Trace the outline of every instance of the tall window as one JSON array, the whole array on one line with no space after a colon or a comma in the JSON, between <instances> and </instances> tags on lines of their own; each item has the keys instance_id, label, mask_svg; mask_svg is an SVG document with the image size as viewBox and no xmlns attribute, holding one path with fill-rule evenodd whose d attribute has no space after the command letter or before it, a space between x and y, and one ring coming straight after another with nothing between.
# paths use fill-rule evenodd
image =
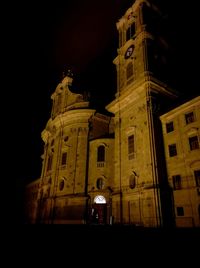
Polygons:
<instances>
[{"instance_id":1,"label":"tall window","mask_svg":"<svg viewBox=\"0 0 200 268\"><path fill-rule=\"evenodd\" d=\"M47 167L47 171L51 170L52 166L52 163L53 155L49 155L48 158Z\"/></svg>"},{"instance_id":2,"label":"tall window","mask_svg":"<svg viewBox=\"0 0 200 268\"><path fill-rule=\"evenodd\" d=\"M127 76L127 81L133 74L133 65L131 61L127 66L127 74L126 72Z\"/></svg>"},{"instance_id":3,"label":"tall window","mask_svg":"<svg viewBox=\"0 0 200 268\"><path fill-rule=\"evenodd\" d=\"M96 183L97 189L103 189L105 183L104 182L103 178L99 178L99 180L98 178Z\"/></svg>"},{"instance_id":4,"label":"tall window","mask_svg":"<svg viewBox=\"0 0 200 268\"><path fill-rule=\"evenodd\" d=\"M172 175L173 185L174 190L178 190L182 188L181 185L181 176L179 175L174 175L173 177Z\"/></svg>"},{"instance_id":5,"label":"tall window","mask_svg":"<svg viewBox=\"0 0 200 268\"><path fill-rule=\"evenodd\" d=\"M51 143L51 147L55 146L54 145L54 139L52 139Z\"/></svg>"},{"instance_id":6,"label":"tall window","mask_svg":"<svg viewBox=\"0 0 200 268\"><path fill-rule=\"evenodd\" d=\"M127 41L132 38L134 37L135 33L135 23L132 23L127 30L126 35L126 39Z\"/></svg>"},{"instance_id":7,"label":"tall window","mask_svg":"<svg viewBox=\"0 0 200 268\"><path fill-rule=\"evenodd\" d=\"M134 189L136 185L136 179L134 174L132 174L131 176L130 174L129 181L129 187L132 189Z\"/></svg>"},{"instance_id":8,"label":"tall window","mask_svg":"<svg viewBox=\"0 0 200 268\"><path fill-rule=\"evenodd\" d=\"M59 190L62 191L64 189L65 183L63 179L61 179L59 183Z\"/></svg>"},{"instance_id":9,"label":"tall window","mask_svg":"<svg viewBox=\"0 0 200 268\"><path fill-rule=\"evenodd\" d=\"M173 131L174 129L174 127L173 122L170 122L166 124L166 132L168 133Z\"/></svg>"},{"instance_id":10,"label":"tall window","mask_svg":"<svg viewBox=\"0 0 200 268\"><path fill-rule=\"evenodd\" d=\"M197 187L200 187L200 170L195 170L194 173L196 184Z\"/></svg>"},{"instance_id":11,"label":"tall window","mask_svg":"<svg viewBox=\"0 0 200 268\"><path fill-rule=\"evenodd\" d=\"M185 114L185 118L186 124L187 124L191 123L195 121L194 118L194 113L192 112Z\"/></svg>"},{"instance_id":12,"label":"tall window","mask_svg":"<svg viewBox=\"0 0 200 268\"><path fill-rule=\"evenodd\" d=\"M128 153L129 159L133 159L134 157L135 148L134 147L134 135L130 135L128 138Z\"/></svg>"},{"instance_id":13,"label":"tall window","mask_svg":"<svg viewBox=\"0 0 200 268\"><path fill-rule=\"evenodd\" d=\"M172 157L177 155L177 153L176 144L172 144L168 146L169 150L169 156Z\"/></svg>"},{"instance_id":14,"label":"tall window","mask_svg":"<svg viewBox=\"0 0 200 268\"><path fill-rule=\"evenodd\" d=\"M66 165L67 159L67 152L65 152L62 154L61 165Z\"/></svg>"},{"instance_id":15,"label":"tall window","mask_svg":"<svg viewBox=\"0 0 200 268\"><path fill-rule=\"evenodd\" d=\"M98 147L97 154L97 162L104 162L105 160L105 147L102 145Z\"/></svg>"},{"instance_id":16,"label":"tall window","mask_svg":"<svg viewBox=\"0 0 200 268\"><path fill-rule=\"evenodd\" d=\"M198 138L197 136L194 136L189 138L190 150L192 150L199 149L199 145Z\"/></svg>"}]
</instances>

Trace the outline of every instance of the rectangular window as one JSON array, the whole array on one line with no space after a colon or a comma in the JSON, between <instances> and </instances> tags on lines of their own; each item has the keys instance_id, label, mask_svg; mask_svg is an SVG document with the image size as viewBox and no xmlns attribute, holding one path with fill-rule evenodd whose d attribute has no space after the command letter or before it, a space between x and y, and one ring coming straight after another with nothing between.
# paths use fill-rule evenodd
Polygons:
<instances>
[{"instance_id":1,"label":"rectangular window","mask_svg":"<svg viewBox=\"0 0 200 268\"><path fill-rule=\"evenodd\" d=\"M177 207L177 216L184 216L184 211L183 207Z\"/></svg>"},{"instance_id":2,"label":"rectangular window","mask_svg":"<svg viewBox=\"0 0 200 268\"><path fill-rule=\"evenodd\" d=\"M128 151L129 159L133 159L134 157L134 151L135 153L134 144L134 135L130 135L128 138Z\"/></svg>"},{"instance_id":3,"label":"rectangular window","mask_svg":"<svg viewBox=\"0 0 200 268\"><path fill-rule=\"evenodd\" d=\"M132 38L134 38L135 32L135 23L133 22L129 27L126 32L126 41L127 41Z\"/></svg>"},{"instance_id":4,"label":"rectangular window","mask_svg":"<svg viewBox=\"0 0 200 268\"><path fill-rule=\"evenodd\" d=\"M133 38L135 34L135 23L132 23L130 27L131 31L131 38Z\"/></svg>"},{"instance_id":5,"label":"rectangular window","mask_svg":"<svg viewBox=\"0 0 200 268\"><path fill-rule=\"evenodd\" d=\"M104 162L105 160L105 146L101 145L97 148L97 162Z\"/></svg>"},{"instance_id":6,"label":"rectangular window","mask_svg":"<svg viewBox=\"0 0 200 268\"><path fill-rule=\"evenodd\" d=\"M67 159L67 152L65 152L62 154L61 165L66 165Z\"/></svg>"},{"instance_id":7,"label":"rectangular window","mask_svg":"<svg viewBox=\"0 0 200 268\"><path fill-rule=\"evenodd\" d=\"M172 175L173 185L174 190L180 190L182 188L181 185L181 176L179 175L174 175L173 177Z\"/></svg>"},{"instance_id":8,"label":"rectangular window","mask_svg":"<svg viewBox=\"0 0 200 268\"><path fill-rule=\"evenodd\" d=\"M196 184L197 187L200 187L200 170L195 170L194 173Z\"/></svg>"},{"instance_id":9,"label":"rectangular window","mask_svg":"<svg viewBox=\"0 0 200 268\"><path fill-rule=\"evenodd\" d=\"M194 136L189 138L190 150L192 150L199 149L199 145L198 138L197 136Z\"/></svg>"},{"instance_id":10,"label":"rectangular window","mask_svg":"<svg viewBox=\"0 0 200 268\"><path fill-rule=\"evenodd\" d=\"M53 155L49 155L48 158L47 167L47 171L51 170L52 166L52 163Z\"/></svg>"},{"instance_id":11,"label":"rectangular window","mask_svg":"<svg viewBox=\"0 0 200 268\"><path fill-rule=\"evenodd\" d=\"M192 112L185 114L185 118L186 124L187 124L191 123L195 121L194 118L194 113Z\"/></svg>"},{"instance_id":12,"label":"rectangular window","mask_svg":"<svg viewBox=\"0 0 200 268\"><path fill-rule=\"evenodd\" d=\"M169 150L169 156L172 157L177 155L177 153L176 144L172 144L168 146Z\"/></svg>"},{"instance_id":13,"label":"rectangular window","mask_svg":"<svg viewBox=\"0 0 200 268\"><path fill-rule=\"evenodd\" d=\"M170 122L166 124L166 132L168 133L173 131L174 129L174 127L173 122Z\"/></svg>"}]
</instances>

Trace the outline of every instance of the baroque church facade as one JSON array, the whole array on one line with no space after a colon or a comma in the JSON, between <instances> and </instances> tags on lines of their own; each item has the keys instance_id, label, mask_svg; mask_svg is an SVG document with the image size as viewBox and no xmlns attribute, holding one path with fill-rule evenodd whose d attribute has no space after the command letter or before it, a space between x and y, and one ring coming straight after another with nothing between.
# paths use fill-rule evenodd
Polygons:
<instances>
[{"instance_id":1,"label":"baroque church facade","mask_svg":"<svg viewBox=\"0 0 200 268\"><path fill-rule=\"evenodd\" d=\"M26 189L26 200L27 222L32 223L55 224L128 224L137 226L150 227L175 226L180 227L200 227L200 100L199 96L172 109L168 104L176 101L177 93L164 83L167 72L167 44L161 36L162 27L160 10L149 0L136 0L116 24L119 35L119 46L116 57L113 62L117 71L117 90L114 100L105 107L111 116L101 114L91 108L88 100L81 94L72 93L71 88L74 79L69 75L65 76L52 95L52 108L51 117L42 133L44 148L41 177L28 185Z\"/></svg>"}]
</instances>

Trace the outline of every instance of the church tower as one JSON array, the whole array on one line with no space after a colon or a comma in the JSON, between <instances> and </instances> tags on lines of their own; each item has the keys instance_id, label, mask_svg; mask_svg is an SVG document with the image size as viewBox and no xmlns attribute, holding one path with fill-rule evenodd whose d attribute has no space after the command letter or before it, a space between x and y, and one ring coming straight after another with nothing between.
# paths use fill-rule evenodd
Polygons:
<instances>
[{"instance_id":1,"label":"church tower","mask_svg":"<svg viewBox=\"0 0 200 268\"><path fill-rule=\"evenodd\" d=\"M117 29L119 33L119 47L117 51L117 56L114 60L117 72L117 91L115 100L110 103L106 108L115 115L115 171L114 182L115 188L112 201L112 211L116 222L124 224L133 224L148 227L158 227L167 224L171 224L172 209L169 205L165 206L166 202L171 202L171 198L170 191L167 190L167 182L164 163L164 155L162 152L162 140L159 116L164 110L165 104L177 97L174 92L165 83L165 77L168 64L166 55L168 46L166 40L161 36L162 30L162 13L154 3L156 1L136 0L117 23ZM163 199L168 200L163 203Z\"/></svg>"}]
</instances>

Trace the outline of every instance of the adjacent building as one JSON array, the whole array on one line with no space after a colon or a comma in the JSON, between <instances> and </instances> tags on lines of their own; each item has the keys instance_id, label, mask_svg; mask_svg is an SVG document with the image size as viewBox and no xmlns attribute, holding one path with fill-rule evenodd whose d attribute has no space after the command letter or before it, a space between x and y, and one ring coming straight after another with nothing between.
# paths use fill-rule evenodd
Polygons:
<instances>
[{"instance_id":1,"label":"adjacent building","mask_svg":"<svg viewBox=\"0 0 200 268\"><path fill-rule=\"evenodd\" d=\"M162 124L163 134L164 140L165 156L167 167L168 181L170 186L173 190L174 206L174 210L176 222L176 226L180 227L189 226L199 226L200 214L200 144L199 140L200 134L200 97L197 97L181 105L165 114L160 117Z\"/></svg>"}]
</instances>

